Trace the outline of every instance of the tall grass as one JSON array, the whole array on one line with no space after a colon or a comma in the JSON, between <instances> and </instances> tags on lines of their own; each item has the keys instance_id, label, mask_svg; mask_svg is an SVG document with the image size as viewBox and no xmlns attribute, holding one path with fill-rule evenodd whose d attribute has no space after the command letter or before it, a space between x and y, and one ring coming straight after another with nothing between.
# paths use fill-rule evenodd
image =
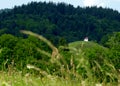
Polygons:
<instances>
[{"instance_id":1,"label":"tall grass","mask_svg":"<svg viewBox=\"0 0 120 86\"><path fill-rule=\"evenodd\" d=\"M13 71L8 71L8 73L1 72L0 75L1 75L0 80L1 83L0 84L2 86L118 86L120 85L118 82L120 79L120 75L115 68L113 64L112 64L106 59L103 60L104 67L99 64L100 63L95 60L93 62L94 66L92 67L91 68L91 64L88 58L88 56L87 58L81 48L69 48L68 46L69 51L64 51L63 47L60 49L56 48L51 42L42 36L29 31L26 31L22 30L21 32L25 34L31 35L43 41L52 49L52 53L48 53L47 51L41 50L39 47L38 49L41 53L46 55L47 56L51 57L51 59L48 63L51 65L54 65L56 68L51 71L48 67L48 69L47 71L37 67L35 65L29 64L27 65L28 71L28 73L27 73L23 75L19 71L15 72L12 70ZM39 74L38 75L32 74L29 71L32 70L39 72ZM51 61L52 59L52 63Z\"/></svg>"},{"instance_id":2,"label":"tall grass","mask_svg":"<svg viewBox=\"0 0 120 86\"><path fill-rule=\"evenodd\" d=\"M52 50L53 51L51 56L54 57L55 57L59 54L58 51L58 50L51 42L41 35L39 35L30 31L21 30L22 33L26 34L31 35L38 38L47 44ZM44 52L44 54L45 54L45 53Z\"/></svg>"}]
</instances>

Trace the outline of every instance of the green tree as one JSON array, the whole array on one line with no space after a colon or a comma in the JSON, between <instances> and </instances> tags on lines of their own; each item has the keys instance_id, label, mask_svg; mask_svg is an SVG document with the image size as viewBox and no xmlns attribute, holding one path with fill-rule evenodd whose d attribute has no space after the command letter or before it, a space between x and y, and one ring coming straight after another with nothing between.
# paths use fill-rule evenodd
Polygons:
<instances>
[{"instance_id":1,"label":"green tree","mask_svg":"<svg viewBox=\"0 0 120 86\"><path fill-rule=\"evenodd\" d=\"M62 46L67 46L68 45L66 39L62 37L62 38L59 39L59 44L57 45Z\"/></svg>"},{"instance_id":2,"label":"green tree","mask_svg":"<svg viewBox=\"0 0 120 86\"><path fill-rule=\"evenodd\" d=\"M1 47L6 47L11 49L14 48L14 47L18 41L18 38L12 35L8 34L3 34L5 35L0 36L0 47L3 48Z\"/></svg>"},{"instance_id":3,"label":"green tree","mask_svg":"<svg viewBox=\"0 0 120 86\"><path fill-rule=\"evenodd\" d=\"M5 47L3 48L1 48L0 52L1 50L0 55L0 70L3 70L9 67L7 66L9 65L12 63L13 55L13 50L9 48Z\"/></svg>"},{"instance_id":4,"label":"green tree","mask_svg":"<svg viewBox=\"0 0 120 86\"><path fill-rule=\"evenodd\" d=\"M107 43L106 42L107 45L110 49L112 54L111 58L113 62L114 63L116 68L119 69L120 67L120 63L119 65L120 59L120 32L117 32L113 33L113 34L109 39Z\"/></svg>"}]
</instances>

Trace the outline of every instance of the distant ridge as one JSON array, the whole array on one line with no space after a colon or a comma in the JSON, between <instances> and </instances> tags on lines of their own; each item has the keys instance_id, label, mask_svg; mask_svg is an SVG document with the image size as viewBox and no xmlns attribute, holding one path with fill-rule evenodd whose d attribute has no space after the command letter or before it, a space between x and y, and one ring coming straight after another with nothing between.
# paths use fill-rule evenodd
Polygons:
<instances>
[{"instance_id":1,"label":"distant ridge","mask_svg":"<svg viewBox=\"0 0 120 86\"><path fill-rule=\"evenodd\" d=\"M80 7L76 7L76 9L73 5L62 3L55 4L51 2L50 3L42 2L31 2L26 5L16 6L14 8L6 12L4 9L4 12L0 13L0 35L5 34L3 33L12 34L16 36L24 36L18 31L23 30L29 30L33 32L37 33L44 36L55 43L55 44L58 43L61 38L63 38L67 40L67 42L71 42L81 40L85 37L89 37L89 39L94 41L101 42L102 37L106 38L106 35L111 34L111 33L120 31L120 13L117 11L112 9L99 7L93 6L95 7L86 7L84 8Z\"/></svg>"}]
</instances>

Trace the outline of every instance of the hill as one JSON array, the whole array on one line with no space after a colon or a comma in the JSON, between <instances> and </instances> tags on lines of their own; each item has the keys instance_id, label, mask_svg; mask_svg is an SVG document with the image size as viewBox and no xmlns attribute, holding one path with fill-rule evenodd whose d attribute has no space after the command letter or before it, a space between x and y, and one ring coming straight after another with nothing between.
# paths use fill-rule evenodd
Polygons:
<instances>
[{"instance_id":1,"label":"hill","mask_svg":"<svg viewBox=\"0 0 120 86\"><path fill-rule=\"evenodd\" d=\"M86 49L91 48L89 49L97 47L105 49L108 49L102 46L97 43L89 41L88 42L82 41L76 41L74 42L69 43L69 47L71 48L75 48L80 49L81 48L82 49Z\"/></svg>"},{"instance_id":2,"label":"hill","mask_svg":"<svg viewBox=\"0 0 120 86\"><path fill-rule=\"evenodd\" d=\"M105 54L107 54L107 52L109 52L109 49L98 44L99 43L91 42L89 41L89 42L85 42L85 41L75 41L75 42L71 42L71 43L69 43L69 45L68 45L71 50L71 52L73 52L76 51L80 53L84 53L85 56L91 58L92 55L95 55L94 57L96 58L99 58L99 56L102 56L102 59L104 56L102 56L103 53ZM98 55L98 53L102 55ZM103 52L103 51L105 51ZM107 56L106 57L107 57Z\"/></svg>"},{"instance_id":3,"label":"hill","mask_svg":"<svg viewBox=\"0 0 120 86\"><path fill-rule=\"evenodd\" d=\"M57 48L48 40L42 36L36 34L29 31L21 31L22 33L30 35L28 38L16 37L12 35L8 34L3 34L5 35L0 36L0 64L1 76L4 77L8 77L6 81L6 78L1 78L2 85L9 85L8 80L13 84L22 83L26 86L30 82L30 84L33 83L33 85L37 85L37 81L39 85L40 84L47 85L52 80L55 85L58 84L60 79L60 84L68 83L71 82L70 85L73 86L74 83L76 85L75 86L83 84L82 80L85 84L94 86L94 85L98 83L107 85L105 84L117 86L119 78L117 70L119 70L120 67L119 62L119 48L118 44L120 44L115 40L117 42L114 42L114 39L119 38L119 33L114 34L111 41L108 42L113 45L114 43L114 46L110 48L106 48L96 43L92 42L77 41L75 42L69 43L68 48L71 48L65 50L65 49L61 47ZM26 81L29 77L30 81L27 81ZM16 79L16 83L12 82L15 81L14 79ZM114 48L118 47L116 50ZM34 79L32 82L30 80ZM52 53L53 54L55 55L53 57ZM31 76L35 76L35 78L33 77ZM18 77L13 77L16 76Z\"/></svg>"},{"instance_id":4,"label":"hill","mask_svg":"<svg viewBox=\"0 0 120 86\"><path fill-rule=\"evenodd\" d=\"M103 37L105 38L106 37L105 35L120 31L120 14L118 11L107 8L97 7L87 7L83 8L79 7L75 8L75 7L69 4L61 3L55 4L51 2L50 3L42 2L31 2L26 5L18 6L16 6L12 9L8 11L2 11L2 13L0 13L0 35L7 33L12 34L16 36L23 36L18 32L22 29L23 30L29 30L42 35L54 42L54 44L58 43L59 39L63 38L67 40L67 42L71 42L81 40L85 37L88 36L90 40L94 40L98 42L100 42Z\"/></svg>"}]
</instances>

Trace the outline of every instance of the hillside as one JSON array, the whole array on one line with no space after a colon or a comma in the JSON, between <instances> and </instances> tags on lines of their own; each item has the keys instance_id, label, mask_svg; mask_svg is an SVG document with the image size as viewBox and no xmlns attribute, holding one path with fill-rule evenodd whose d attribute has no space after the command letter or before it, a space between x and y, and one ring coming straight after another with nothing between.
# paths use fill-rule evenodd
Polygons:
<instances>
[{"instance_id":1,"label":"hillside","mask_svg":"<svg viewBox=\"0 0 120 86\"><path fill-rule=\"evenodd\" d=\"M104 54L108 54L107 52L109 52L109 49L98 44L99 43L91 42L89 41L89 42L85 42L85 41L75 41L75 42L71 42L71 43L69 43L69 45L68 45L71 50L71 52L75 52L75 51L81 53L81 54L84 53L85 57L87 57L87 58L92 58L93 57L97 58L97 59L102 56L102 59L103 57L107 57L107 56L104 56ZM103 51L105 51L103 52ZM93 55L93 56L92 55ZM95 55L95 56L94 55ZM102 56L103 55L103 56Z\"/></svg>"},{"instance_id":2,"label":"hillside","mask_svg":"<svg viewBox=\"0 0 120 86\"><path fill-rule=\"evenodd\" d=\"M6 86L10 84L15 85L26 86L30 84L37 86L42 85L46 86L46 85L50 84L51 85L63 85L67 86L69 83L69 86L76 86L85 85L90 86L90 85L94 86L98 84L107 86L114 85L112 86L116 86L120 83L118 83L119 79L119 72L120 64L119 66L120 59L120 55L119 51L120 49L119 45L119 41L120 33L114 33L113 35L108 42L109 48L106 48L102 46L97 43L89 41L90 42L78 41L70 43L69 44L68 46L61 46L58 48L54 46L51 42L42 36L32 32L22 30L21 32L25 34L30 35L28 38L17 37L10 34L3 34L0 38L0 70L1 70L0 74L1 76L0 81L2 82L1 85L6 85ZM116 39L119 39L119 40L116 41Z\"/></svg>"},{"instance_id":3,"label":"hillside","mask_svg":"<svg viewBox=\"0 0 120 86\"><path fill-rule=\"evenodd\" d=\"M88 42L82 41L76 41L74 42L69 43L69 47L71 48L84 49L88 49L89 47L89 49L97 47L105 49L108 49L102 46L97 43L89 41Z\"/></svg>"},{"instance_id":4,"label":"hillside","mask_svg":"<svg viewBox=\"0 0 120 86\"><path fill-rule=\"evenodd\" d=\"M100 42L103 37L104 37L105 40L105 35L120 31L120 14L119 12L108 8L96 7L88 7L84 8L78 7L76 8L71 5L65 4L66 3L61 3L55 4L51 2L50 3L42 2L31 2L26 5L18 6L16 6L12 9L8 11L2 11L2 13L0 13L0 35L7 33L12 34L16 36L23 36L19 31L24 29L25 30L29 30L42 35L54 42L54 44L58 43L58 41L62 38L66 39L68 41L66 42L71 42L81 40L85 37L88 36L90 40Z\"/></svg>"},{"instance_id":5,"label":"hillside","mask_svg":"<svg viewBox=\"0 0 120 86\"><path fill-rule=\"evenodd\" d=\"M42 2L31 2L26 5L16 6L12 9L8 9L0 10L0 77L0 85L5 86L26 86L30 85L35 86L42 86L40 85L46 86L48 85L55 86L59 85L64 86L106 86L119 86L120 76L120 34L120 12L108 8L96 7L88 7L84 8L78 7L76 8L71 5L66 4L62 3L55 4L51 2L50 3ZM89 38L89 42L81 41L85 37ZM98 43L99 42L104 43L104 46Z\"/></svg>"}]
</instances>

